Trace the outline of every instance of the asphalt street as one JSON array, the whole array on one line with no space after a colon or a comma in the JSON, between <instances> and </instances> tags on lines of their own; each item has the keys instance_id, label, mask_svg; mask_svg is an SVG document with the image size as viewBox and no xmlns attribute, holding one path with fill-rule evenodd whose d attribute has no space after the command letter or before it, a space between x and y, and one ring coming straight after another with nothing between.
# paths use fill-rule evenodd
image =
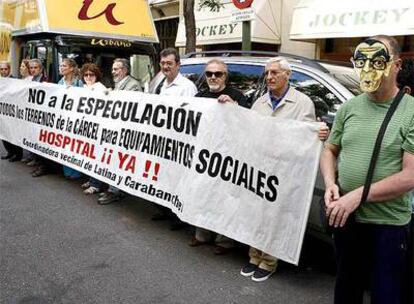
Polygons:
<instances>
[{"instance_id":1,"label":"asphalt street","mask_svg":"<svg viewBox=\"0 0 414 304\"><path fill-rule=\"evenodd\" d=\"M60 175L49 175L37 178L30 177L31 169L22 163L11 163L2 159L0 163L0 302L10 304L47 303L242 303L326 304L332 302L334 276L329 273L310 256L305 257L306 265L299 267L281 262L277 273L265 282L257 283L239 274L240 269L247 261L246 248L242 246L236 251L224 256L214 256L211 245L192 248L187 245L192 231L191 227L178 231L170 231L168 222L156 222L149 220L155 212L154 204L131 197L104 207L96 203L97 196L87 196L82 193L79 181L67 181ZM318 255L319 249L314 248L303 254Z\"/></svg>"}]
</instances>

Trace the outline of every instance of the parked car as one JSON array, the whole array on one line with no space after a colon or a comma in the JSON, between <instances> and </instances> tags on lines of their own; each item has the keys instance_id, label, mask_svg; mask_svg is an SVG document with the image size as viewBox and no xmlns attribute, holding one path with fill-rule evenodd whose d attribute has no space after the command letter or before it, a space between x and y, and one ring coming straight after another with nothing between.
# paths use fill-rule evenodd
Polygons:
<instances>
[{"instance_id":1,"label":"parked car","mask_svg":"<svg viewBox=\"0 0 414 304\"><path fill-rule=\"evenodd\" d=\"M213 58L219 58L227 64L229 73L228 78L228 85L242 91L248 97L248 106L251 107L255 100L266 93L266 85L264 79L265 66L268 59L275 56L285 57L290 63L292 70L290 81L291 86L309 96L314 103L318 120L324 121L331 127L336 112L341 104L359 93L359 82L352 68L344 64L321 62L294 55L277 53L263 52L223 51L211 51L188 54L181 59L180 72L195 83L199 91L208 90L203 71L206 63ZM327 232L323 198L324 194L324 185L322 177L318 173L308 223L308 232L314 236L330 242L331 238ZM163 74L159 73L150 84L150 92L154 92L163 79Z\"/></svg>"}]
</instances>

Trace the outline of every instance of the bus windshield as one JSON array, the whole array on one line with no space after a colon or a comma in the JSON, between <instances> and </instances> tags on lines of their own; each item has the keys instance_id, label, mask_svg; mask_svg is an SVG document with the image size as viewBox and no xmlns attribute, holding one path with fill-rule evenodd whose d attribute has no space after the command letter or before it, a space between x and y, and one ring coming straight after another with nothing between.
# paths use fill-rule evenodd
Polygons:
<instances>
[{"instance_id":1,"label":"bus windshield","mask_svg":"<svg viewBox=\"0 0 414 304\"><path fill-rule=\"evenodd\" d=\"M30 40L24 44L23 58L37 58L41 60L44 66L45 74L50 82L58 82L61 77L59 74L59 66L64 58L70 58L75 60L80 68L86 63L94 63L98 65L102 72L103 76L101 81L105 86L109 88L114 86L111 73L111 70L114 59L119 58L129 59L131 67L131 75L140 81L143 91L147 88L150 80L155 75L156 67L154 64L154 51L152 45L136 44L125 41L123 47L93 45L94 38L88 39L76 37L56 36L48 39Z\"/></svg>"},{"instance_id":2,"label":"bus windshield","mask_svg":"<svg viewBox=\"0 0 414 304\"><path fill-rule=\"evenodd\" d=\"M103 53L101 49L92 48L88 49L76 47L58 47L58 62L61 63L63 58L73 58L77 63L79 68L86 63L96 63L100 68L103 75L101 82L107 87L113 87L114 85L112 78L111 71L113 60L117 58L125 58L130 60L131 68L131 75L141 82L143 89L148 87L149 81L151 80L155 73L153 64L150 55L146 54L137 54L126 52L114 52L110 49Z\"/></svg>"}]
</instances>

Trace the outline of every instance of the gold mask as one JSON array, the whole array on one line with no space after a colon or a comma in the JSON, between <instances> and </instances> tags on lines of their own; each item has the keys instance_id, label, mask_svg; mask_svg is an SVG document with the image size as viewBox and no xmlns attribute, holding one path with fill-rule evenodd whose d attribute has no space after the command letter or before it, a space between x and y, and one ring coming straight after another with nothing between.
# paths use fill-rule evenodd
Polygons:
<instances>
[{"instance_id":1,"label":"gold mask","mask_svg":"<svg viewBox=\"0 0 414 304\"><path fill-rule=\"evenodd\" d=\"M375 92L380 86L383 77L388 77L393 60L392 61L393 56L389 54L387 47L380 41L372 39L368 39L358 45L351 60L354 66L354 68L359 77L361 90L368 93Z\"/></svg>"}]
</instances>

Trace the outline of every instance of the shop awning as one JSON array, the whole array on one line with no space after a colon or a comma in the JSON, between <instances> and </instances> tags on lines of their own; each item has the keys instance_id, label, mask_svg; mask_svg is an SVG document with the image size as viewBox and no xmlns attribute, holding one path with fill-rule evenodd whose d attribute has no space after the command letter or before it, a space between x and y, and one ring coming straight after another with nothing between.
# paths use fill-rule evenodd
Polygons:
<instances>
[{"instance_id":1,"label":"shop awning","mask_svg":"<svg viewBox=\"0 0 414 304\"><path fill-rule=\"evenodd\" d=\"M208 8L199 9L199 0L195 0L195 7L196 33L196 42L197 46L205 45L231 43L242 41L242 23L231 22L231 18L232 12L238 10L231 1L222 1L223 5L218 12L212 11ZM253 2L252 7L255 15L251 25L251 38L252 42L266 43L271 44L280 44L280 1L268 0L259 0ZM180 47L185 46L186 41L184 19L181 18L178 29L176 45Z\"/></svg>"},{"instance_id":2,"label":"shop awning","mask_svg":"<svg viewBox=\"0 0 414 304\"><path fill-rule=\"evenodd\" d=\"M336 1L328 0L301 0L294 10L290 34L290 39L310 39L333 38L356 37L363 37L381 34L394 36L403 35L414 35L414 1L410 0L372 0L370 1L358 0Z\"/></svg>"},{"instance_id":3,"label":"shop awning","mask_svg":"<svg viewBox=\"0 0 414 304\"><path fill-rule=\"evenodd\" d=\"M81 1L48 0L0 0L0 22L10 24L13 36L37 33L61 33L91 37L92 36L107 38L126 39L136 42L158 42L158 38L148 3L142 0L126 1L112 1L110 5L107 0Z\"/></svg>"}]
</instances>

